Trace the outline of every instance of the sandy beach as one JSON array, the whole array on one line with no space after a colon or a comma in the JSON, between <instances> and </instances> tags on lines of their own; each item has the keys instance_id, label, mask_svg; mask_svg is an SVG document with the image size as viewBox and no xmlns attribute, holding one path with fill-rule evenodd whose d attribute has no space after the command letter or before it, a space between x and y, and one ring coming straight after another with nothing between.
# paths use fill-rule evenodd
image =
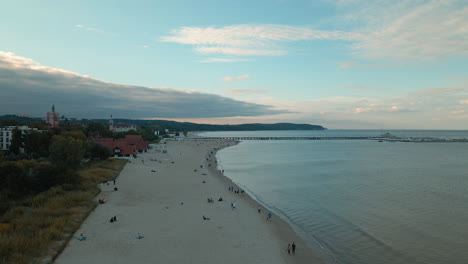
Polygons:
<instances>
[{"instance_id":1,"label":"sandy beach","mask_svg":"<svg viewBox=\"0 0 468 264\"><path fill-rule=\"evenodd\" d=\"M216 150L235 144L234 141L182 140L184 141L168 141L166 145L167 153L154 148L140 155L125 166L115 183L101 185L102 192L95 199L106 199L107 203L99 205L75 234L76 238L82 233L87 239L83 241L72 239L55 263L61 264L76 263L251 263L322 263L284 221L273 215L272 220L266 220L268 211L261 206L261 213L256 212L260 206L246 194L237 194L228 189L232 186L238 189L230 180L225 177L216 168L215 154ZM295 255L288 255L286 247L294 241L297 246ZM109 222L116 215L117 222ZM139 232L144 238L136 239ZM234 201L236 209L230 208ZM208 198L212 198L214 202L208 202ZM224 201L217 201L221 196Z\"/></svg>"}]
</instances>

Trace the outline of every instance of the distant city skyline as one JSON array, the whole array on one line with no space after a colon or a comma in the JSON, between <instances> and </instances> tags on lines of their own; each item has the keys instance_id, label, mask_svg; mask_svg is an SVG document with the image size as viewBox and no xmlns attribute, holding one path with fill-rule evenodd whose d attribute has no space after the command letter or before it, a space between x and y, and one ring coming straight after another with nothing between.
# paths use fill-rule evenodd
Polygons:
<instances>
[{"instance_id":1,"label":"distant city skyline","mask_svg":"<svg viewBox=\"0 0 468 264\"><path fill-rule=\"evenodd\" d=\"M315 124L334 129L468 129L468 6L468 2L461 0L392 0L370 1L359 0L189 1L10 1L2 3L3 14L0 18L0 114L23 114L44 118L53 103L62 116L80 118L147 118L217 124L262 123L286 122Z\"/></svg>"}]
</instances>

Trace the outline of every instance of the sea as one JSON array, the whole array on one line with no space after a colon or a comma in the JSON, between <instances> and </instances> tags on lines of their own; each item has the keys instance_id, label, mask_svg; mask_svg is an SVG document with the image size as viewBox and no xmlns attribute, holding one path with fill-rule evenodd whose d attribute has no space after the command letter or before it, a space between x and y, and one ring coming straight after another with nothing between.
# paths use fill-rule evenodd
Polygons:
<instances>
[{"instance_id":1,"label":"sea","mask_svg":"<svg viewBox=\"0 0 468 264\"><path fill-rule=\"evenodd\" d=\"M245 140L234 146L223 149L217 153L218 165L230 179L243 188L255 199L287 221L315 252L319 252L328 263L347 264L419 264L468 264L468 142L381 142L374 140ZM458 139L468 138L468 131L390 130L325 130L321 131L285 131L201 132L198 136L213 137L338 137L378 136L387 132L399 137Z\"/></svg>"}]
</instances>

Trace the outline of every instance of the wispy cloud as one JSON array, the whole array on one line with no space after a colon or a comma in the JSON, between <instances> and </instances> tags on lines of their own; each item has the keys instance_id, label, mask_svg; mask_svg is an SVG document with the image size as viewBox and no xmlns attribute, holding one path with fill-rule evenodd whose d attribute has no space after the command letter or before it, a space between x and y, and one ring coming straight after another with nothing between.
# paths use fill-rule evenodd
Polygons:
<instances>
[{"instance_id":1,"label":"wispy cloud","mask_svg":"<svg viewBox=\"0 0 468 264\"><path fill-rule=\"evenodd\" d=\"M90 31L101 33L106 33L103 30L96 28L85 26L80 24L76 24L78 25L75 25L75 27L81 29L85 30Z\"/></svg>"},{"instance_id":2,"label":"wispy cloud","mask_svg":"<svg viewBox=\"0 0 468 264\"><path fill-rule=\"evenodd\" d=\"M222 96L194 91L159 87L148 87L111 83L96 79L69 71L44 66L28 58L18 56L10 52L0 52L0 112L8 114L21 112L35 116L43 116L52 103L60 108L60 113L73 117L103 118L112 113L115 116L129 118L161 117L168 118L195 118L268 115L288 112L284 110L278 110L270 106L236 100ZM20 103L17 99L19 94L22 94Z\"/></svg>"},{"instance_id":3,"label":"wispy cloud","mask_svg":"<svg viewBox=\"0 0 468 264\"><path fill-rule=\"evenodd\" d=\"M453 113L451 114L457 115L465 113L465 110L455 110L450 112Z\"/></svg>"},{"instance_id":4,"label":"wispy cloud","mask_svg":"<svg viewBox=\"0 0 468 264\"><path fill-rule=\"evenodd\" d=\"M367 91L384 92L389 92L394 91L393 89L383 88L374 87L362 86L337 86L337 88L343 89L347 89L357 91Z\"/></svg>"},{"instance_id":5,"label":"wispy cloud","mask_svg":"<svg viewBox=\"0 0 468 264\"><path fill-rule=\"evenodd\" d=\"M374 59L411 60L432 60L447 57L468 56L468 12L467 2L463 0L423 1L382 0L381 1L347 1L347 12L349 19L361 22L364 26L359 29L363 33L361 39L352 45L356 55L367 58Z\"/></svg>"},{"instance_id":6,"label":"wispy cloud","mask_svg":"<svg viewBox=\"0 0 468 264\"><path fill-rule=\"evenodd\" d=\"M242 76L232 77L224 77L220 80L222 80L226 82L231 82L239 80L248 79L252 77L253 76L247 75L240 75Z\"/></svg>"},{"instance_id":7,"label":"wispy cloud","mask_svg":"<svg viewBox=\"0 0 468 264\"><path fill-rule=\"evenodd\" d=\"M194 49L199 53L206 54L224 54L228 55L249 56L274 56L285 55L287 51L279 50L257 49L250 49L230 47L198 47Z\"/></svg>"},{"instance_id":8,"label":"wispy cloud","mask_svg":"<svg viewBox=\"0 0 468 264\"><path fill-rule=\"evenodd\" d=\"M287 54L287 50L278 46L280 43L304 40L322 39L345 40L352 40L357 39L359 34L351 32L333 31L322 31L304 27L298 27L283 25L276 25L269 24L265 25L236 25L216 28L212 27L203 28L197 27L184 27L179 29L173 30L171 35L162 37L161 41L177 43L196 46L195 51L206 54L213 53L217 53L233 55L241 55L258 56L273 55L275 56Z\"/></svg>"},{"instance_id":9,"label":"wispy cloud","mask_svg":"<svg viewBox=\"0 0 468 264\"><path fill-rule=\"evenodd\" d=\"M339 15L332 24L349 24L349 31L325 30L319 30L309 27L272 24L258 25L241 24L222 27L184 27L173 30L170 35L161 37L161 41L177 43L193 46L196 52L204 54L224 54L244 56L274 56L285 55L290 52L285 44L289 42L323 40L336 40L348 42L348 46L350 53L357 57L378 60L392 60L404 62L415 60L423 61L449 57L468 56L468 6L466 0L455 0L435 1L421 0L415 1L393 0L370 1L358 0L346 1L339 0L334 1L339 11ZM402 66L389 64L361 64L354 62L343 62L337 67L344 69L359 67L382 68Z\"/></svg>"},{"instance_id":10,"label":"wispy cloud","mask_svg":"<svg viewBox=\"0 0 468 264\"><path fill-rule=\"evenodd\" d=\"M237 62L250 61L249 59L231 58L209 58L198 61L198 62L207 63L228 63Z\"/></svg>"},{"instance_id":11,"label":"wispy cloud","mask_svg":"<svg viewBox=\"0 0 468 264\"><path fill-rule=\"evenodd\" d=\"M341 62L337 62L339 70L340 69L360 68L404 68L404 66L403 65L399 65L381 64L365 64L355 61L339 61Z\"/></svg>"},{"instance_id":12,"label":"wispy cloud","mask_svg":"<svg viewBox=\"0 0 468 264\"><path fill-rule=\"evenodd\" d=\"M269 93L269 90L267 89L225 89L226 92L230 94L241 95L247 95L260 94L264 94Z\"/></svg>"}]
</instances>

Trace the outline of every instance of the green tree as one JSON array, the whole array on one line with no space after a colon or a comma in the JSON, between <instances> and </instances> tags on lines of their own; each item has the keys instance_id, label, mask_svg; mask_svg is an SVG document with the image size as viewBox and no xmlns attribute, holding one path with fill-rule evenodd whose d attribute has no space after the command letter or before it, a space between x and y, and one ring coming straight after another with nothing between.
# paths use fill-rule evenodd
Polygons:
<instances>
[{"instance_id":1,"label":"green tree","mask_svg":"<svg viewBox=\"0 0 468 264\"><path fill-rule=\"evenodd\" d=\"M52 140L52 143L49 148L51 162L56 166L63 169L75 169L80 165L85 153L85 146L83 141L72 137L54 136Z\"/></svg>"},{"instance_id":2,"label":"green tree","mask_svg":"<svg viewBox=\"0 0 468 264\"><path fill-rule=\"evenodd\" d=\"M104 146L93 142L88 142L87 147L87 151L86 156L91 159L95 159L104 160L111 156L111 150Z\"/></svg>"},{"instance_id":3,"label":"green tree","mask_svg":"<svg viewBox=\"0 0 468 264\"><path fill-rule=\"evenodd\" d=\"M151 125L149 126L143 126L138 129L138 133L146 140L150 141L154 141L158 139L158 136L154 135L155 131L160 131L161 129L162 128L158 125Z\"/></svg>"},{"instance_id":4,"label":"green tree","mask_svg":"<svg viewBox=\"0 0 468 264\"><path fill-rule=\"evenodd\" d=\"M111 137L113 136L113 132L109 130L107 126L101 123L97 122L89 122L86 128L86 134L89 136L94 136L99 135L103 137Z\"/></svg>"},{"instance_id":5,"label":"green tree","mask_svg":"<svg viewBox=\"0 0 468 264\"><path fill-rule=\"evenodd\" d=\"M67 131L62 133L62 136L67 137L71 137L80 140L84 142L87 141L87 138L82 131Z\"/></svg>"},{"instance_id":6,"label":"green tree","mask_svg":"<svg viewBox=\"0 0 468 264\"><path fill-rule=\"evenodd\" d=\"M36 121L38 122L33 122L30 124L29 125L30 128L36 128L40 130L47 130L48 128L47 129L47 124L44 122Z\"/></svg>"},{"instance_id":7,"label":"green tree","mask_svg":"<svg viewBox=\"0 0 468 264\"><path fill-rule=\"evenodd\" d=\"M25 152L29 155L36 158L39 157L48 157L49 155L49 146L51 139L52 135L48 132L44 132L32 131L31 132L25 135L24 138L24 142Z\"/></svg>"},{"instance_id":8,"label":"green tree","mask_svg":"<svg viewBox=\"0 0 468 264\"><path fill-rule=\"evenodd\" d=\"M20 129L16 128L12 130L12 139L9 150L10 150L10 152L16 155L18 155L20 154L20 150L23 146L23 137L22 132Z\"/></svg>"},{"instance_id":9,"label":"green tree","mask_svg":"<svg viewBox=\"0 0 468 264\"><path fill-rule=\"evenodd\" d=\"M13 126L18 126L19 124L20 123L16 120L10 119L6 119L8 120L1 120L0 123L0 127Z\"/></svg>"}]
</instances>

